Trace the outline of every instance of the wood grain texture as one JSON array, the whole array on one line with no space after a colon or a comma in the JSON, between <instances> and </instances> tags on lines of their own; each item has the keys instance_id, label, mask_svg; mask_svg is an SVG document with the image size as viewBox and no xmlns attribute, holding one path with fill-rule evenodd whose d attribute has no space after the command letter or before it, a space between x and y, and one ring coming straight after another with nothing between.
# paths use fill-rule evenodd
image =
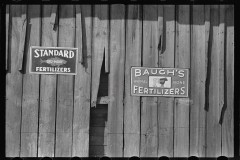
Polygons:
<instances>
[{"instance_id":1,"label":"wood grain texture","mask_svg":"<svg viewBox=\"0 0 240 160\"><path fill-rule=\"evenodd\" d=\"M210 35L211 47L210 45L209 57L208 61L210 61L208 66L210 71L209 90L209 106L207 114L207 131L206 143L207 141L206 156L209 157L217 157L221 155L221 125L219 124L220 114L222 106L220 106L220 102L219 83L220 74L219 71L219 66L221 58L220 56L218 46L219 48L219 33L218 35L219 27L219 6L217 5L212 5L211 8Z\"/></svg>"},{"instance_id":2,"label":"wood grain texture","mask_svg":"<svg viewBox=\"0 0 240 160\"><path fill-rule=\"evenodd\" d=\"M107 128L108 132L107 137L107 144L106 155L112 157L123 157L123 108L124 76L125 54L125 15L125 5L111 5L110 8L111 12L110 18L111 16L110 23L110 62L109 85L109 96L110 100L108 108L108 123Z\"/></svg>"},{"instance_id":3,"label":"wood grain texture","mask_svg":"<svg viewBox=\"0 0 240 160\"><path fill-rule=\"evenodd\" d=\"M142 9L140 5L129 5L128 7L128 11L127 15L128 15L126 23L126 51L125 74L125 81L124 114L124 157L128 157L137 156L139 157L140 145L140 97L134 97L130 95L130 80L131 72L130 74L131 66L141 66L141 55L142 33Z\"/></svg>"},{"instance_id":4,"label":"wood grain texture","mask_svg":"<svg viewBox=\"0 0 240 160\"><path fill-rule=\"evenodd\" d=\"M141 114L141 132L140 153L140 157L157 157L158 147L157 114L158 114L157 109L157 97L142 97ZM142 61L143 63L142 67L157 67L158 65L158 37L158 19L157 14L158 14L156 5L143 5L143 57Z\"/></svg>"},{"instance_id":5,"label":"wood grain texture","mask_svg":"<svg viewBox=\"0 0 240 160\"><path fill-rule=\"evenodd\" d=\"M6 17L6 29L5 27L6 31L5 29L6 33L5 31L6 38L5 36L6 40L6 46L5 50L6 48L5 55L5 70L8 70L9 60L9 38L10 40L9 35L11 34L8 32L12 30L10 29L9 29L11 25L10 20L9 22L10 10L10 6L8 5L6 5L6 15L5 13Z\"/></svg>"},{"instance_id":6,"label":"wood grain texture","mask_svg":"<svg viewBox=\"0 0 240 160\"><path fill-rule=\"evenodd\" d=\"M206 5L204 6L204 10L205 26L205 70L206 74L205 78L207 79L208 63L209 45L210 47L209 43L210 45L209 37L210 39L210 5Z\"/></svg>"},{"instance_id":7,"label":"wood grain texture","mask_svg":"<svg viewBox=\"0 0 240 160\"><path fill-rule=\"evenodd\" d=\"M91 48L92 26L92 16L91 18L92 6L90 5L83 5L85 6L76 5L76 14L80 19L76 18L76 47L81 49L82 44L82 51L80 50L82 56L82 63L78 63L77 75L75 76L74 97L74 106L73 129L73 147L72 156L87 157L89 154L89 132L90 110L90 98L91 92L90 88L91 84L91 58L92 52Z\"/></svg>"},{"instance_id":8,"label":"wood grain texture","mask_svg":"<svg viewBox=\"0 0 240 160\"><path fill-rule=\"evenodd\" d=\"M158 6L158 10L159 26L160 34L162 29L162 38L161 36L162 42L161 40L162 45L159 56L159 62L158 66L160 67L164 67L173 68L174 66L174 62L175 28L175 6L173 5L166 5L162 6ZM174 124L173 120L173 114L174 98L170 97L158 97L158 131L158 157L163 156L173 157L173 122Z\"/></svg>"},{"instance_id":9,"label":"wood grain texture","mask_svg":"<svg viewBox=\"0 0 240 160\"><path fill-rule=\"evenodd\" d=\"M41 79L40 86L40 96L39 127L38 148L38 157L43 157L47 156L50 157L54 157L55 132L55 126L56 104L56 84L57 86L56 79L56 75L46 75L42 74L44 75L40 75ZM58 31L53 30L51 22L52 8L57 6L51 5L43 5L42 8L42 25L41 46L50 47L56 47L57 45L57 35Z\"/></svg>"},{"instance_id":10,"label":"wood grain texture","mask_svg":"<svg viewBox=\"0 0 240 160\"><path fill-rule=\"evenodd\" d=\"M21 5L11 5L9 9L9 46L8 67L8 71L6 75L6 153L6 157L16 157L20 156L20 141L21 119L21 113L22 93L22 73L19 72L17 67L18 57L19 39L21 32L20 24L22 11L21 9Z\"/></svg>"},{"instance_id":11,"label":"wood grain texture","mask_svg":"<svg viewBox=\"0 0 240 160\"><path fill-rule=\"evenodd\" d=\"M176 34L175 55L175 68L185 68L189 69L190 67L190 6L188 5L178 5L176 15L177 13L176 26ZM175 98L174 113L174 157L189 157L189 98Z\"/></svg>"},{"instance_id":12,"label":"wood grain texture","mask_svg":"<svg viewBox=\"0 0 240 160\"><path fill-rule=\"evenodd\" d=\"M206 23L204 15L204 5L194 5L192 8L192 15L191 38L191 59L190 82L190 100L192 101L192 105L190 107L190 145L189 156L205 157L205 127L206 111L204 110L205 106L205 95L206 75L207 71L205 69L206 64L205 58L206 60L206 53L205 47L206 43L206 39L205 31L206 33L205 23Z\"/></svg>"},{"instance_id":13,"label":"wood grain texture","mask_svg":"<svg viewBox=\"0 0 240 160\"><path fill-rule=\"evenodd\" d=\"M92 55L92 78L91 89L92 87L91 96L91 107L96 107L97 96L99 88L100 81L100 77L101 69L104 58L104 54L108 54L108 36L109 28L108 9L108 5L94 5L93 26L93 36Z\"/></svg>"},{"instance_id":14,"label":"wood grain texture","mask_svg":"<svg viewBox=\"0 0 240 160\"><path fill-rule=\"evenodd\" d=\"M225 88L224 107L222 113L223 111L222 132L222 156L231 157L235 156L234 155L234 6L232 5L228 5L227 7L226 5L225 16L225 37L225 68Z\"/></svg>"},{"instance_id":15,"label":"wood grain texture","mask_svg":"<svg viewBox=\"0 0 240 160\"><path fill-rule=\"evenodd\" d=\"M37 155L37 147L38 125L38 119L39 97L39 75L37 74L30 74L29 71L30 50L30 46L39 46L40 44L41 21L40 14L41 16L40 9L40 5L29 5L28 8L28 22L27 37L26 41L27 45L27 51L24 55L24 62L25 62L23 67L24 71L23 78L23 90L22 105L21 138L21 151L20 156L23 157L36 157Z\"/></svg>"},{"instance_id":16,"label":"wood grain texture","mask_svg":"<svg viewBox=\"0 0 240 160\"><path fill-rule=\"evenodd\" d=\"M73 115L73 76L65 75L58 75L57 84L57 106L56 129L56 141L55 156L58 157L68 157L72 156L72 142L73 140L72 135L73 129L72 131ZM59 10L59 29L58 46L61 47L74 47L75 37L75 20L74 16L75 12L73 5L60 5Z\"/></svg>"}]
</instances>

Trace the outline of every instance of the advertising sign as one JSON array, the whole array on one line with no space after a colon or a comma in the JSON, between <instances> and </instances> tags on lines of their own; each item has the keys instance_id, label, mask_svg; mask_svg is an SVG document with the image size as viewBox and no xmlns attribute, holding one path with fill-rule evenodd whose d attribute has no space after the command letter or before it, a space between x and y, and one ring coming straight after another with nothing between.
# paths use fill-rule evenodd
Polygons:
<instances>
[{"instance_id":1,"label":"advertising sign","mask_svg":"<svg viewBox=\"0 0 240 160\"><path fill-rule=\"evenodd\" d=\"M30 48L30 60L29 71L30 73L41 74L57 74L76 75L77 73L78 52L77 48L59 47L39 47L33 46L31 47Z\"/></svg>"},{"instance_id":2,"label":"advertising sign","mask_svg":"<svg viewBox=\"0 0 240 160\"><path fill-rule=\"evenodd\" d=\"M189 71L188 69L174 68L157 68L137 67L132 67L131 70L131 95L134 96L156 96L177 97L188 97L188 87Z\"/></svg>"}]
</instances>

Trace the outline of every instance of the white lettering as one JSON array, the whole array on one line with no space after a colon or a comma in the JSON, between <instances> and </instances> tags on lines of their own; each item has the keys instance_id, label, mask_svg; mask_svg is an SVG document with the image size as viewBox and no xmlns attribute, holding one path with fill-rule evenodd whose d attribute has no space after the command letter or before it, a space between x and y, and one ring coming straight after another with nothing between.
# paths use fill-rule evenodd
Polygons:
<instances>
[{"instance_id":1,"label":"white lettering","mask_svg":"<svg viewBox=\"0 0 240 160\"><path fill-rule=\"evenodd\" d=\"M141 76L141 69L135 69L135 77Z\"/></svg>"},{"instance_id":2,"label":"white lettering","mask_svg":"<svg viewBox=\"0 0 240 160\"><path fill-rule=\"evenodd\" d=\"M135 94L137 90L137 86L135 85L134 85L134 92Z\"/></svg>"},{"instance_id":3,"label":"white lettering","mask_svg":"<svg viewBox=\"0 0 240 160\"><path fill-rule=\"evenodd\" d=\"M36 55L33 57L38 58L39 56L39 52L38 54L39 49L35 49L34 51Z\"/></svg>"},{"instance_id":4,"label":"white lettering","mask_svg":"<svg viewBox=\"0 0 240 160\"><path fill-rule=\"evenodd\" d=\"M69 58L73 58L74 56L74 52L73 51L69 51Z\"/></svg>"},{"instance_id":5,"label":"white lettering","mask_svg":"<svg viewBox=\"0 0 240 160\"><path fill-rule=\"evenodd\" d=\"M143 75L148 74L149 76L149 73L147 69L146 68L143 74Z\"/></svg>"},{"instance_id":6,"label":"white lettering","mask_svg":"<svg viewBox=\"0 0 240 160\"><path fill-rule=\"evenodd\" d=\"M181 87L181 92L182 90L181 94L185 94L185 87Z\"/></svg>"},{"instance_id":7,"label":"white lettering","mask_svg":"<svg viewBox=\"0 0 240 160\"><path fill-rule=\"evenodd\" d=\"M181 77L184 77L184 70L180 70L178 73L180 74L177 76Z\"/></svg>"}]
</instances>

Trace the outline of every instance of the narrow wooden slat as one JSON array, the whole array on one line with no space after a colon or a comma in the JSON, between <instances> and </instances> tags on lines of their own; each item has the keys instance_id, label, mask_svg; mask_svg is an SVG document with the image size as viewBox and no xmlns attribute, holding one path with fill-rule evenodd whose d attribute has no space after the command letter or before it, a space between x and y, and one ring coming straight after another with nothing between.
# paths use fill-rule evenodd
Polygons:
<instances>
[{"instance_id":1,"label":"narrow wooden slat","mask_svg":"<svg viewBox=\"0 0 240 160\"><path fill-rule=\"evenodd\" d=\"M141 128L140 157L157 157L158 147L158 133L157 128L158 130L157 121L157 97L142 97L141 116ZM144 5L143 8L143 63L143 67L157 67L158 65L158 27L158 17L157 6L155 5Z\"/></svg>"},{"instance_id":2,"label":"narrow wooden slat","mask_svg":"<svg viewBox=\"0 0 240 160\"><path fill-rule=\"evenodd\" d=\"M160 32L161 34L161 27L162 29L162 46L160 51L159 60L159 67L163 67L172 68L174 67L174 58L175 36L175 6L173 5L165 5L163 6L159 6L158 9L158 17L159 19L163 19L161 24L161 21L159 21L159 26ZM158 97L158 157L163 156L173 157L173 114L174 98L170 97Z\"/></svg>"},{"instance_id":3,"label":"narrow wooden slat","mask_svg":"<svg viewBox=\"0 0 240 160\"><path fill-rule=\"evenodd\" d=\"M83 63L83 52L82 48L83 50L82 41L83 40L82 37L83 39L82 34L82 18L81 7L79 5L75 5L76 15L76 25L75 23L76 33L77 35L75 40L76 46L78 49L78 61L79 63Z\"/></svg>"},{"instance_id":4,"label":"narrow wooden slat","mask_svg":"<svg viewBox=\"0 0 240 160\"><path fill-rule=\"evenodd\" d=\"M10 20L9 22L10 10L10 6L8 5L6 5L6 31L5 29L6 33L6 46L5 59L6 57L5 62L5 70L8 70L9 61L8 63L9 59L9 48L8 50L9 46L9 33L10 35L9 30L10 32L9 28L11 25Z\"/></svg>"},{"instance_id":5,"label":"narrow wooden slat","mask_svg":"<svg viewBox=\"0 0 240 160\"><path fill-rule=\"evenodd\" d=\"M10 23L9 30L9 46L8 67L8 71L6 75L6 138L6 153L6 157L19 157L20 155L20 139L21 119L21 112L22 90L22 75L18 70L17 66L18 58L19 37L21 33L21 27L20 29L21 21L21 13L22 15L21 5L11 5L9 9L9 25Z\"/></svg>"},{"instance_id":6,"label":"narrow wooden slat","mask_svg":"<svg viewBox=\"0 0 240 160\"><path fill-rule=\"evenodd\" d=\"M205 26L205 70L206 74L205 78L207 78L207 74L208 60L208 54L209 46L210 40L209 42L210 34L210 5L206 5L204 6L204 10Z\"/></svg>"},{"instance_id":7,"label":"narrow wooden slat","mask_svg":"<svg viewBox=\"0 0 240 160\"><path fill-rule=\"evenodd\" d=\"M219 6L217 5L212 5L211 7L210 38L211 43L210 50L210 55L208 61L210 61L209 67L210 71L210 75L209 90L209 103L207 115L207 132L206 143L207 141L206 156L209 157L217 157L221 155L221 125L219 124L220 114L220 105L219 107L220 102L219 97L220 93L219 92L219 80L220 76L219 69L220 60L219 51L218 46L219 48L219 37L218 33L219 27Z\"/></svg>"},{"instance_id":8,"label":"narrow wooden slat","mask_svg":"<svg viewBox=\"0 0 240 160\"><path fill-rule=\"evenodd\" d=\"M124 157L128 157L137 156L139 157L140 145L140 97L134 97L130 95L130 80L131 72L130 74L131 66L141 66L141 55L142 33L142 10L140 5L129 5L128 7L128 11L127 15L128 15L126 23L126 51L125 74L125 86L124 109Z\"/></svg>"},{"instance_id":9,"label":"narrow wooden slat","mask_svg":"<svg viewBox=\"0 0 240 160\"><path fill-rule=\"evenodd\" d=\"M85 5L81 6L76 4L76 13L80 19L76 18L76 47L80 49L82 44L82 57L83 55L82 63L78 63L77 75L75 76L74 97L74 108L73 131L73 144L72 156L87 157L89 154L89 136L90 106L91 70L91 54L92 56L91 48L92 26L92 20L91 16L92 9L91 5Z\"/></svg>"},{"instance_id":10,"label":"narrow wooden slat","mask_svg":"<svg viewBox=\"0 0 240 160\"><path fill-rule=\"evenodd\" d=\"M54 30L57 20L57 17L58 5L52 5L51 8L51 14L50 23L52 26L52 30Z\"/></svg>"},{"instance_id":11,"label":"narrow wooden slat","mask_svg":"<svg viewBox=\"0 0 240 160\"><path fill-rule=\"evenodd\" d=\"M27 12L26 14L27 10L27 5L23 5L22 8L22 13L21 17L22 19L21 23L22 23L21 27L22 31L21 29L20 39L19 50L18 65L18 70L22 70L23 62L24 49L25 43L26 32L27 22L27 14L26 16Z\"/></svg>"},{"instance_id":12,"label":"narrow wooden slat","mask_svg":"<svg viewBox=\"0 0 240 160\"><path fill-rule=\"evenodd\" d=\"M38 149L38 157L43 157L47 156L50 157L54 157L55 132L55 125L56 103L56 75L43 75L45 74L41 75L40 93L40 97L39 128ZM53 5L43 5L42 8L42 19L41 46L50 47L57 46L57 31L52 30L51 17Z\"/></svg>"},{"instance_id":13,"label":"narrow wooden slat","mask_svg":"<svg viewBox=\"0 0 240 160\"><path fill-rule=\"evenodd\" d=\"M203 5L194 5L192 8L192 19L191 42L191 56L190 85L190 98L193 103L192 104L190 110L190 151L189 156L205 157L205 125L206 111L204 110L205 106L205 95L206 75L207 71L205 69L206 63L205 59L206 59L205 49L206 45L206 37L205 33L206 33L205 23L209 23L205 21L204 14L205 14Z\"/></svg>"},{"instance_id":14,"label":"narrow wooden slat","mask_svg":"<svg viewBox=\"0 0 240 160\"><path fill-rule=\"evenodd\" d=\"M55 156L58 157L67 157L72 156L72 133L73 111L73 76L65 75L58 75L57 92L57 106L56 129L56 141ZM59 10L59 29L58 46L61 47L74 47L75 33L75 24L74 13L74 9L73 5L60 5Z\"/></svg>"},{"instance_id":15,"label":"narrow wooden slat","mask_svg":"<svg viewBox=\"0 0 240 160\"><path fill-rule=\"evenodd\" d=\"M92 87L91 96L91 107L96 107L97 96L100 82L100 77L101 69L104 57L104 51L107 55L108 53L108 34L109 30L108 19L108 5L94 5L93 26L93 38L92 57L92 78L91 89Z\"/></svg>"},{"instance_id":16,"label":"narrow wooden slat","mask_svg":"<svg viewBox=\"0 0 240 160\"><path fill-rule=\"evenodd\" d=\"M23 67L24 71L23 78L23 89L22 106L21 139L21 149L20 156L23 157L36 157L37 155L37 146L38 124L38 119L39 97L39 75L35 74L30 74L29 71L29 61L30 57L29 54L30 50L30 46L38 46L40 45L41 23L41 17L40 19L41 12L40 5L29 5L28 8L28 23L27 38L26 42L28 43L27 52L25 55L26 57L24 62L25 62Z\"/></svg>"},{"instance_id":17,"label":"narrow wooden slat","mask_svg":"<svg viewBox=\"0 0 240 160\"><path fill-rule=\"evenodd\" d=\"M225 52L225 83L225 95L224 99L225 101L223 112L222 135L222 156L224 156L229 157L229 158L234 156L234 6L230 5L229 5L227 6L226 7L226 12L225 22L226 28L225 47L226 45Z\"/></svg>"},{"instance_id":18,"label":"narrow wooden slat","mask_svg":"<svg viewBox=\"0 0 240 160\"><path fill-rule=\"evenodd\" d=\"M189 69L190 67L190 6L188 5L178 5L176 15L177 13L176 35L175 56L175 68L185 68ZM189 98L175 98L174 113L174 157L189 157Z\"/></svg>"},{"instance_id":19,"label":"narrow wooden slat","mask_svg":"<svg viewBox=\"0 0 240 160\"><path fill-rule=\"evenodd\" d=\"M125 44L125 5L111 5L111 13L110 32L111 30L110 37L110 50L111 56L110 62L109 85L109 97L110 99L108 111L108 123L107 130L108 128L107 140L107 144L106 155L112 157L123 157L123 104L124 78Z\"/></svg>"}]
</instances>

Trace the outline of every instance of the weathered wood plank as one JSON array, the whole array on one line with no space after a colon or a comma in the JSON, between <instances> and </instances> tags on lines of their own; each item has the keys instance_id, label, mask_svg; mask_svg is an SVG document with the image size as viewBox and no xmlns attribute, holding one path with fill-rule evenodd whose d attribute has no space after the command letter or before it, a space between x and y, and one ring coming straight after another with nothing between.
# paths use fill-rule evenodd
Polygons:
<instances>
[{"instance_id":1,"label":"weathered wood plank","mask_svg":"<svg viewBox=\"0 0 240 160\"><path fill-rule=\"evenodd\" d=\"M107 138L107 146L106 155L112 157L123 157L123 107L124 75L125 53L125 20L124 22L125 16L125 5L111 5L111 13L110 32L111 30L110 37L110 62L109 85L109 96L110 100L108 110L108 123L107 127L108 131Z\"/></svg>"},{"instance_id":2,"label":"weathered wood plank","mask_svg":"<svg viewBox=\"0 0 240 160\"><path fill-rule=\"evenodd\" d=\"M128 18L126 22L126 51L125 74L125 86L124 109L124 157L128 157L137 156L139 157L140 145L140 97L132 97L130 94L130 80L131 72L130 74L131 66L141 66L141 56L142 34L142 9L140 5L129 5L128 8Z\"/></svg>"},{"instance_id":3,"label":"weathered wood plank","mask_svg":"<svg viewBox=\"0 0 240 160\"><path fill-rule=\"evenodd\" d=\"M27 39L26 41L28 45L27 46L27 51L24 55L25 59L24 58L23 70L24 74L23 75L23 89L22 106L21 139L21 149L20 156L23 157L36 157L37 155L37 145L38 123L38 119L39 97L39 75L35 74L29 74L29 62L30 58L29 54L30 50L30 46L39 46L40 44L41 24L41 20L40 5L29 5L28 8L28 22Z\"/></svg>"},{"instance_id":4,"label":"weathered wood plank","mask_svg":"<svg viewBox=\"0 0 240 160\"><path fill-rule=\"evenodd\" d=\"M209 96L208 94L209 103L207 115L207 135L206 140L207 144L206 153L206 157L217 157L221 155L221 125L219 124L220 114L221 109L220 111L221 106L219 106L220 102L219 97L219 80L220 76L219 69L220 60L219 51L218 46L219 48L219 37L218 33L219 27L219 6L217 5L212 5L211 7L210 36L210 42L211 44L209 53L209 57L208 61L210 61L209 64L208 69L210 69L210 73L209 88Z\"/></svg>"},{"instance_id":5,"label":"weathered wood plank","mask_svg":"<svg viewBox=\"0 0 240 160\"><path fill-rule=\"evenodd\" d=\"M76 14L80 19L76 18L76 47L81 48L82 44L82 51L80 50L82 56L82 63L78 63L77 69L78 73L75 77L74 96L74 109L73 130L73 145L72 156L87 157L89 154L89 136L90 106L91 70L91 57L92 53L91 48L92 26L92 17L91 19L92 5L76 5ZM83 38L78 38L81 37Z\"/></svg>"},{"instance_id":6,"label":"weathered wood plank","mask_svg":"<svg viewBox=\"0 0 240 160\"><path fill-rule=\"evenodd\" d=\"M226 36L225 47L226 45L225 52L225 90L225 96L224 98L225 102L223 111L222 136L222 156L231 157L235 156L234 155L234 6L232 5L228 5L230 6L226 6L226 15L225 19L226 31Z\"/></svg>"},{"instance_id":7,"label":"weathered wood plank","mask_svg":"<svg viewBox=\"0 0 240 160\"><path fill-rule=\"evenodd\" d=\"M67 157L72 156L72 137L73 107L73 76L65 75L58 75L57 92L57 106L56 129L56 141L55 156L58 157ZM74 47L75 33L75 19L73 18L75 13L74 12L74 6L72 5L60 5L59 10L59 34L58 41L59 47Z\"/></svg>"},{"instance_id":8,"label":"weathered wood plank","mask_svg":"<svg viewBox=\"0 0 240 160\"><path fill-rule=\"evenodd\" d=\"M176 15L177 13L176 35L175 56L175 68L185 68L189 69L190 67L190 5L178 5ZM174 157L189 157L189 98L175 98L174 113Z\"/></svg>"},{"instance_id":9,"label":"weathered wood plank","mask_svg":"<svg viewBox=\"0 0 240 160\"><path fill-rule=\"evenodd\" d=\"M205 106L205 95L206 75L207 71L205 69L206 63L205 59L207 58L206 55L206 37L205 33L206 33L205 23L209 23L205 21L204 14L205 14L203 5L192 5L192 10L191 43L191 56L190 85L190 98L193 103L192 103L190 111L190 145L189 156L205 157L205 127L206 111L204 110Z\"/></svg>"},{"instance_id":10,"label":"weathered wood plank","mask_svg":"<svg viewBox=\"0 0 240 160\"><path fill-rule=\"evenodd\" d=\"M6 48L5 57L5 70L8 70L9 60L9 39L10 39L9 37L11 29L9 29L11 25L10 20L9 22L10 10L10 6L8 5L6 5L6 28L5 32L6 30L5 36L6 34L6 46L5 50Z\"/></svg>"},{"instance_id":11,"label":"weathered wood plank","mask_svg":"<svg viewBox=\"0 0 240 160\"><path fill-rule=\"evenodd\" d=\"M21 26L20 28L21 22L21 13L22 15L21 5L11 5L9 9L9 44L8 67L8 71L6 75L6 149L6 157L19 157L20 155L20 137L21 121L21 117L22 85L22 75L18 70L17 66L18 58L19 39L21 32Z\"/></svg>"},{"instance_id":12,"label":"weathered wood plank","mask_svg":"<svg viewBox=\"0 0 240 160\"><path fill-rule=\"evenodd\" d=\"M27 26L27 5L23 5L22 8L22 13L21 17L22 19L21 23L22 23L21 29L23 30L21 30L20 39L19 51L18 64L18 70L22 70L23 62L24 49L25 45L26 30Z\"/></svg>"},{"instance_id":13,"label":"weathered wood plank","mask_svg":"<svg viewBox=\"0 0 240 160\"><path fill-rule=\"evenodd\" d=\"M209 44L210 40L209 42L210 34L210 5L206 5L204 6L204 10L205 26L205 70L206 74L205 78L207 78L208 64L208 56Z\"/></svg>"},{"instance_id":14,"label":"weathered wood plank","mask_svg":"<svg viewBox=\"0 0 240 160\"><path fill-rule=\"evenodd\" d=\"M162 31L161 41L162 45L160 52L159 59L159 67L164 67L173 68L174 66L174 58L175 36L175 6L173 5L165 5L163 6L159 6L158 9L159 27L160 35L159 33L160 36ZM170 97L158 97L158 157L163 156L173 157L173 114L174 98Z\"/></svg>"},{"instance_id":15,"label":"weathered wood plank","mask_svg":"<svg viewBox=\"0 0 240 160\"><path fill-rule=\"evenodd\" d=\"M56 103L56 75L41 75L40 93L40 97L39 128L38 149L38 157L43 157L47 156L50 157L54 157L55 132L55 125ZM57 46L57 29L55 32L52 28L52 23L51 25L52 20L51 18L52 12L52 8L57 7L53 5L43 5L42 8L42 20L41 45L44 46L48 47Z\"/></svg>"},{"instance_id":16,"label":"weathered wood plank","mask_svg":"<svg viewBox=\"0 0 240 160\"><path fill-rule=\"evenodd\" d=\"M157 121L157 113L158 115L157 108L157 98L155 97L142 97L141 116L141 128L140 157L157 157L158 151L158 139L157 128L158 130ZM158 65L158 27L158 15L157 6L155 5L144 5L143 8L143 59L142 59L144 68L145 67L157 67Z\"/></svg>"},{"instance_id":17,"label":"weathered wood plank","mask_svg":"<svg viewBox=\"0 0 240 160\"><path fill-rule=\"evenodd\" d=\"M91 107L96 107L97 96L99 88L100 80L101 69L104 58L104 56L105 52L108 56L108 36L109 28L108 9L108 5L94 5L93 25L93 37L92 56L92 78L91 89L92 87L91 96Z\"/></svg>"}]
</instances>

